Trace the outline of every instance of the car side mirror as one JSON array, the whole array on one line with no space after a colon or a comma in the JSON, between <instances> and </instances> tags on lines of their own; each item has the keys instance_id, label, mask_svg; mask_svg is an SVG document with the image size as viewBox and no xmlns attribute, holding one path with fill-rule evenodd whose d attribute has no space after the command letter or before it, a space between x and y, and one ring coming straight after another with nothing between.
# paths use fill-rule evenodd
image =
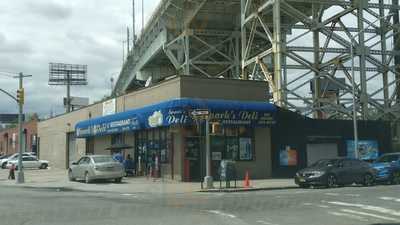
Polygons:
<instances>
[{"instance_id":1,"label":"car side mirror","mask_svg":"<svg viewBox=\"0 0 400 225\"><path fill-rule=\"evenodd\" d=\"M76 162L72 162L72 165L78 165L78 163Z\"/></svg>"}]
</instances>

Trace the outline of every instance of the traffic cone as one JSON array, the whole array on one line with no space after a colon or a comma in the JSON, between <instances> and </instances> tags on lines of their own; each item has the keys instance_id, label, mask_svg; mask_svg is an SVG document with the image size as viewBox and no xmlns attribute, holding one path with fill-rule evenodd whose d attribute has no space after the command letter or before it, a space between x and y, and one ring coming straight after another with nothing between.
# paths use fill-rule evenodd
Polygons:
<instances>
[{"instance_id":1,"label":"traffic cone","mask_svg":"<svg viewBox=\"0 0 400 225\"><path fill-rule=\"evenodd\" d=\"M244 183L244 187L247 188L251 187L250 186L250 182L249 173L247 170L246 173Z\"/></svg>"}]
</instances>

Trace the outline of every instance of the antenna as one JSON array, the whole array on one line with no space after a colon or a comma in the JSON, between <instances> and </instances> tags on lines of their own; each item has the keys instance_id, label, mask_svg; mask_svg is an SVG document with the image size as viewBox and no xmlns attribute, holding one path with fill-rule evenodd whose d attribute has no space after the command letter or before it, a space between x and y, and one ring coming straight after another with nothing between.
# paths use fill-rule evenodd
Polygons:
<instances>
[{"instance_id":1,"label":"antenna","mask_svg":"<svg viewBox=\"0 0 400 225\"><path fill-rule=\"evenodd\" d=\"M142 32L144 32L144 0L142 0Z\"/></svg>"},{"instance_id":2,"label":"antenna","mask_svg":"<svg viewBox=\"0 0 400 225\"><path fill-rule=\"evenodd\" d=\"M130 48L130 34L129 27L127 27L127 55L129 58Z\"/></svg>"},{"instance_id":3,"label":"antenna","mask_svg":"<svg viewBox=\"0 0 400 225\"><path fill-rule=\"evenodd\" d=\"M135 0L132 0L132 21L133 19L132 23L133 21L132 34L132 48L136 47L135 46L136 36L135 21L135 16L136 18L135 11Z\"/></svg>"},{"instance_id":4,"label":"antenna","mask_svg":"<svg viewBox=\"0 0 400 225\"><path fill-rule=\"evenodd\" d=\"M112 77L110 78L111 88L111 96L114 89L114 78Z\"/></svg>"}]
</instances>

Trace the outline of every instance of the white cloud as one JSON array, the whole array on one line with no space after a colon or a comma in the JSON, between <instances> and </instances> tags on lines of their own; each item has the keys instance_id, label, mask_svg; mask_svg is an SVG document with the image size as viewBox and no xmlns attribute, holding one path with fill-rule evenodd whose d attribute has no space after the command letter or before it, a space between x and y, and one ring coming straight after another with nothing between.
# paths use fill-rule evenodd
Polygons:
<instances>
[{"instance_id":1,"label":"white cloud","mask_svg":"<svg viewBox=\"0 0 400 225\"><path fill-rule=\"evenodd\" d=\"M87 64L88 70L89 86L72 87L72 95L90 97L91 102L98 100L110 93L110 76L116 77L121 68L122 60L122 42L126 37L126 27L132 24L131 0L120 1L110 0L21 0L17 1L11 0L1 0L0 5L0 19L1 23L0 36L0 71L23 72L34 76L25 80L26 90L26 103L25 108L28 113L36 112L46 116L52 109L59 113L63 111L62 100L66 92L66 88L62 86L48 86L48 62L55 62ZM17 113L15 103L6 96L0 93L0 113ZM18 86L18 80L5 77L0 75L0 88L15 93ZM149 18L159 0L145 1L145 19ZM140 1L136 0L137 8L136 30L138 34L141 27Z\"/></svg>"}]
</instances>

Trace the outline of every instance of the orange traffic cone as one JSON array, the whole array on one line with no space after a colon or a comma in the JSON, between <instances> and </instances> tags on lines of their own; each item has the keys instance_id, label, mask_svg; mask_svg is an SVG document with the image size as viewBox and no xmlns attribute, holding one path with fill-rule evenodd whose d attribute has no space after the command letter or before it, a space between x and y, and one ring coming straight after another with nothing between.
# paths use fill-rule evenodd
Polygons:
<instances>
[{"instance_id":1,"label":"orange traffic cone","mask_svg":"<svg viewBox=\"0 0 400 225\"><path fill-rule=\"evenodd\" d=\"M244 187L247 188L251 187L250 186L250 182L249 173L247 170L246 173L244 183Z\"/></svg>"}]
</instances>

